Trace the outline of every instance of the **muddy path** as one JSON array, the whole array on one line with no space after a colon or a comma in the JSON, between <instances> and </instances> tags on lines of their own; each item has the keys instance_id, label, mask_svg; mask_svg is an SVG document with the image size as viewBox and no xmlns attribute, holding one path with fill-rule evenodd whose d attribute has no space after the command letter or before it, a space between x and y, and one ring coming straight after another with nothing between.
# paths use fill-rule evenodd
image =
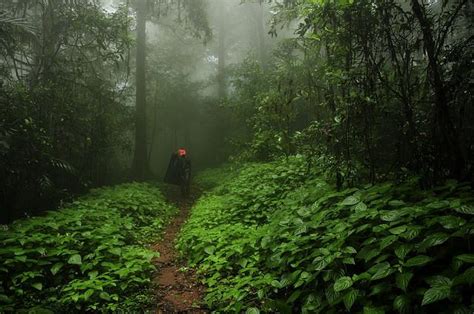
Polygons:
<instances>
[{"instance_id":1,"label":"muddy path","mask_svg":"<svg viewBox=\"0 0 474 314\"><path fill-rule=\"evenodd\" d=\"M160 253L160 257L154 261L157 268L157 272L154 277L155 297L156 300L155 313L207 313L202 304L202 298L206 289L199 282L193 269L188 268L185 261L179 258L179 254L174 247L176 239L182 226L188 217L191 207L200 194L196 188L192 189L190 197L183 199L176 187L170 186L164 192L170 202L174 203L179 207L179 212L170 222L164 231L162 240L152 246L152 248Z\"/></svg>"}]
</instances>

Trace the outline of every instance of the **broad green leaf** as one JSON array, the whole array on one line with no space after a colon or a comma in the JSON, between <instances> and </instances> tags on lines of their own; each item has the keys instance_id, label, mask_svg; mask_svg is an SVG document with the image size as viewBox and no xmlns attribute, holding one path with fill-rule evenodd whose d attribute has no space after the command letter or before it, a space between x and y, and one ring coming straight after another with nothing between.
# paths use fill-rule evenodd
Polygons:
<instances>
[{"instance_id":1,"label":"broad green leaf","mask_svg":"<svg viewBox=\"0 0 474 314\"><path fill-rule=\"evenodd\" d=\"M449 201L436 201L431 203L425 206L428 208L435 209L440 209L449 207L450 204Z\"/></svg>"},{"instance_id":2,"label":"broad green leaf","mask_svg":"<svg viewBox=\"0 0 474 314\"><path fill-rule=\"evenodd\" d=\"M259 314L260 312L261 311L257 308L253 307L252 308L248 308L245 313L248 314Z\"/></svg>"},{"instance_id":3,"label":"broad green leaf","mask_svg":"<svg viewBox=\"0 0 474 314\"><path fill-rule=\"evenodd\" d=\"M410 251L411 250L411 246L407 244L402 244L397 247L396 246L395 252L396 256L401 260L403 260Z\"/></svg>"},{"instance_id":4,"label":"broad green leaf","mask_svg":"<svg viewBox=\"0 0 474 314\"><path fill-rule=\"evenodd\" d=\"M390 256L391 258L391 254L385 254L378 256L374 261L374 263L380 263L386 261Z\"/></svg>"},{"instance_id":5,"label":"broad green leaf","mask_svg":"<svg viewBox=\"0 0 474 314\"><path fill-rule=\"evenodd\" d=\"M280 287L285 287L291 284L291 281L289 277L286 277L280 280Z\"/></svg>"},{"instance_id":6,"label":"broad green leaf","mask_svg":"<svg viewBox=\"0 0 474 314\"><path fill-rule=\"evenodd\" d=\"M429 289L428 289L424 294L422 302L422 305L427 305L444 299L449 297L450 295L450 289L448 288L444 288L437 287Z\"/></svg>"},{"instance_id":7,"label":"broad green leaf","mask_svg":"<svg viewBox=\"0 0 474 314\"><path fill-rule=\"evenodd\" d=\"M380 217L383 221L392 222L397 220L402 216L401 211L397 210L393 210L391 211L385 211Z\"/></svg>"},{"instance_id":8,"label":"broad green leaf","mask_svg":"<svg viewBox=\"0 0 474 314\"><path fill-rule=\"evenodd\" d=\"M458 260L462 261L466 263L474 263L474 254L464 254L454 257Z\"/></svg>"},{"instance_id":9,"label":"broad green leaf","mask_svg":"<svg viewBox=\"0 0 474 314\"><path fill-rule=\"evenodd\" d=\"M87 300L94 294L95 290L93 289L88 289L84 294L84 300Z\"/></svg>"},{"instance_id":10,"label":"broad green leaf","mask_svg":"<svg viewBox=\"0 0 474 314\"><path fill-rule=\"evenodd\" d=\"M276 280L272 280L271 285L272 286L276 288L281 288L281 286L280 281Z\"/></svg>"},{"instance_id":11,"label":"broad green leaf","mask_svg":"<svg viewBox=\"0 0 474 314\"><path fill-rule=\"evenodd\" d=\"M60 262L56 263L51 267L51 273L54 275L56 275L63 266L64 264Z\"/></svg>"},{"instance_id":12,"label":"broad green leaf","mask_svg":"<svg viewBox=\"0 0 474 314\"><path fill-rule=\"evenodd\" d=\"M355 282L363 280L371 280L369 279L373 276L365 271L364 273L358 274L353 275L352 278L353 282Z\"/></svg>"},{"instance_id":13,"label":"broad green leaf","mask_svg":"<svg viewBox=\"0 0 474 314\"><path fill-rule=\"evenodd\" d=\"M106 292L101 292L99 295L100 298L104 300L109 301L111 299L109 294Z\"/></svg>"},{"instance_id":14,"label":"broad green leaf","mask_svg":"<svg viewBox=\"0 0 474 314\"><path fill-rule=\"evenodd\" d=\"M307 232L307 227L306 225L302 225L298 227L295 231L294 235L297 236L301 235L302 234Z\"/></svg>"},{"instance_id":15,"label":"broad green leaf","mask_svg":"<svg viewBox=\"0 0 474 314\"><path fill-rule=\"evenodd\" d=\"M412 267L424 265L432 260L431 258L425 255L421 255L414 257L407 260L404 264L405 267Z\"/></svg>"},{"instance_id":16,"label":"broad green leaf","mask_svg":"<svg viewBox=\"0 0 474 314\"><path fill-rule=\"evenodd\" d=\"M405 226L401 226L397 227L389 229L389 232L395 235L399 235L406 231L407 229L407 227Z\"/></svg>"},{"instance_id":17,"label":"broad green leaf","mask_svg":"<svg viewBox=\"0 0 474 314\"><path fill-rule=\"evenodd\" d=\"M462 206L454 208L455 211L462 214L470 215L474 215L474 205L466 205Z\"/></svg>"},{"instance_id":18,"label":"broad green leaf","mask_svg":"<svg viewBox=\"0 0 474 314\"><path fill-rule=\"evenodd\" d=\"M36 289L41 291L43 288L43 287L42 283L38 282L34 283L33 282L32 287L34 287Z\"/></svg>"},{"instance_id":19,"label":"broad green leaf","mask_svg":"<svg viewBox=\"0 0 474 314\"><path fill-rule=\"evenodd\" d=\"M377 271L375 272L371 278L371 280L377 280L382 279L388 276L394 272L395 270L391 268L389 263L382 263L377 265L381 265L381 267L378 267Z\"/></svg>"},{"instance_id":20,"label":"broad green leaf","mask_svg":"<svg viewBox=\"0 0 474 314\"><path fill-rule=\"evenodd\" d=\"M449 239L449 235L445 233L439 232L441 233L436 233L429 236L420 244L420 249L426 249L430 247L436 246L442 244L448 240Z\"/></svg>"},{"instance_id":21,"label":"broad green leaf","mask_svg":"<svg viewBox=\"0 0 474 314\"><path fill-rule=\"evenodd\" d=\"M398 295L394 300L393 307L400 313L408 313L410 308L410 301L407 295Z\"/></svg>"},{"instance_id":22,"label":"broad green leaf","mask_svg":"<svg viewBox=\"0 0 474 314\"><path fill-rule=\"evenodd\" d=\"M407 226L407 230L403 233L400 236L407 240L411 240L417 237L421 232L421 230L424 228L417 226Z\"/></svg>"},{"instance_id":23,"label":"broad green leaf","mask_svg":"<svg viewBox=\"0 0 474 314\"><path fill-rule=\"evenodd\" d=\"M446 229L454 229L458 228L462 226L466 223L466 220L460 217L453 216L449 215L451 216L444 216L440 217L437 219L440 224Z\"/></svg>"},{"instance_id":24,"label":"broad green leaf","mask_svg":"<svg viewBox=\"0 0 474 314\"><path fill-rule=\"evenodd\" d=\"M344 253L355 254L357 253L356 249L350 246L348 246L344 248L343 251Z\"/></svg>"},{"instance_id":25,"label":"broad green leaf","mask_svg":"<svg viewBox=\"0 0 474 314\"><path fill-rule=\"evenodd\" d=\"M347 275L336 280L334 284L334 291L338 292L341 291L342 291L352 286L352 279L349 277Z\"/></svg>"},{"instance_id":26,"label":"broad green leaf","mask_svg":"<svg viewBox=\"0 0 474 314\"><path fill-rule=\"evenodd\" d=\"M396 283L399 288L406 292L410 281L413 276L413 273L398 273L396 277Z\"/></svg>"},{"instance_id":27,"label":"broad green leaf","mask_svg":"<svg viewBox=\"0 0 474 314\"><path fill-rule=\"evenodd\" d=\"M208 255L212 255L214 253L215 249L215 247L213 246L209 246L204 249L204 250Z\"/></svg>"},{"instance_id":28,"label":"broad green leaf","mask_svg":"<svg viewBox=\"0 0 474 314\"><path fill-rule=\"evenodd\" d=\"M358 290L354 289L350 289L343 297L343 301L345 306L349 312L355 302L359 294Z\"/></svg>"},{"instance_id":29,"label":"broad green leaf","mask_svg":"<svg viewBox=\"0 0 474 314\"><path fill-rule=\"evenodd\" d=\"M326 256L326 257L318 259L315 259L313 262L315 271L320 271L324 269L331 263L333 259L329 256Z\"/></svg>"},{"instance_id":30,"label":"broad green leaf","mask_svg":"<svg viewBox=\"0 0 474 314\"><path fill-rule=\"evenodd\" d=\"M392 200L388 202L388 206L389 205L393 207L399 207L405 205L405 202L401 200Z\"/></svg>"},{"instance_id":31,"label":"broad green leaf","mask_svg":"<svg viewBox=\"0 0 474 314\"><path fill-rule=\"evenodd\" d=\"M365 211L367 210L367 206L364 202L360 202L355 206L355 210L356 212Z\"/></svg>"},{"instance_id":32,"label":"broad green leaf","mask_svg":"<svg viewBox=\"0 0 474 314\"><path fill-rule=\"evenodd\" d=\"M372 229L373 232L378 233L382 233L382 231L385 235L385 231L391 227L387 224L381 224L374 226Z\"/></svg>"},{"instance_id":33,"label":"broad green leaf","mask_svg":"<svg viewBox=\"0 0 474 314\"><path fill-rule=\"evenodd\" d=\"M456 276L453 280L453 286L465 284L472 285L474 284L474 267L470 267L470 268L466 270L463 274Z\"/></svg>"},{"instance_id":34,"label":"broad green leaf","mask_svg":"<svg viewBox=\"0 0 474 314\"><path fill-rule=\"evenodd\" d=\"M352 196L349 196L340 203L340 205L347 206L352 206L357 204L361 201L356 197Z\"/></svg>"},{"instance_id":35,"label":"broad green leaf","mask_svg":"<svg viewBox=\"0 0 474 314\"><path fill-rule=\"evenodd\" d=\"M75 254L71 256L68 260L68 264L79 265L83 264L82 263L82 259L81 255L77 254Z\"/></svg>"},{"instance_id":36,"label":"broad green leaf","mask_svg":"<svg viewBox=\"0 0 474 314\"><path fill-rule=\"evenodd\" d=\"M90 279L93 279L97 277L98 273L99 272L95 270L90 272L89 271L88 275Z\"/></svg>"},{"instance_id":37,"label":"broad green leaf","mask_svg":"<svg viewBox=\"0 0 474 314\"><path fill-rule=\"evenodd\" d=\"M339 301L340 296L340 292L336 291L332 288L327 288L329 289L325 289L325 295L327 300L330 305L334 305L337 301Z\"/></svg>"},{"instance_id":38,"label":"broad green leaf","mask_svg":"<svg viewBox=\"0 0 474 314\"><path fill-rule=\"evenodd\" d=\"M391 245L393 243L398 240L398 236L394 235L389 235L391 236L384 237L380 242L380 250L382 250L387 247Z\"/></svg>"},{"instance_id":39,"label":"broad green leaf","mask_svg":"<svg viewBox=\"0 0 474 314\"><path fill-rule=\"evenodd\" d=\"M295 290L290 296L287 301L287 303L293 304L291 303L293 303L299 298L303 291L301 290ZM260 298L261 299L264 297Z\"/></svg>"},{"instance_id":40,"label":"broad green leaf","mask_svg":"<svg viewBox=\"0 0 474 314\"><path fill-rule=\"evenodd\" d=\"M307 208L300 208L297 212L297 214L301 216L302 217L307 217L312 214L311 213Z\"/></svg>"},{"instance_id":41,"label":"broad green leaf","mask_svg":"<svg viewBox=\"0 0 474 314\"><path fill-rule=\"evenodd\" d=\"M381 253L379 248L375 248L365 247L357 254L357 258L362 259L364 259L366 263L367 262L369 261L380 254Z\"/></svg>"},{"instance_id":42,"label":"broad green leaf","mask_svg":"<svg viewBox=\"0 0 474 314\"><path fill-rule=\"evenodd\" d=\"M21 255L19 256L15 256L14 259L22 262L25 263L27 259L27 256L25 255Z\"/></svg>"},{"instance_id":43,"label":"broad green leaf","mask_svg":"<svg viewBox=\"0 0 474 314\"><path fill-rule=\"evenodd\" d=\"M447 288L451 288L452 284L452 280L446 277L442 276L434 276L426 278L426 282L432 287Z\"/></svg>"},{"instance_id":44,"label":"broad green leaf","mask_svg":"<svg viewBox=\"0 0 474 314\"><path fill-rule=\"evenodd\" d=\"M117 247L109 249L109 252L115 255L116 255L120 256L122 252L121 248Z\"/></svg>"}]
</instances>

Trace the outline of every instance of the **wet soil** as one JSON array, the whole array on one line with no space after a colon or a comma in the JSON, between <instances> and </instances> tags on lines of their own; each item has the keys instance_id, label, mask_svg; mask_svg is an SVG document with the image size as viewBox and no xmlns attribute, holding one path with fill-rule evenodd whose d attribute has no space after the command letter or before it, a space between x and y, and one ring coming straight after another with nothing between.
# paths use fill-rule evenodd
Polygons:
<instances>
[{"instance_id":1,"label":"wet soil","mask_svg":"<svg viewBox=\"0 0 474 314\"><path fill-rule=\"evenodd\" d=\"M167 197L170 202L174 202L179 208L179 212L168 225L165 229L162 240L151 247L160 253L160 257L153 261L157 267L157 272L154 277L155 295L157 301L155 313L208 313L202 304L202 298L205 292L205 288L200 283L196 275L194 270L189 268L184 260L180 259L179 254L174 247L176 238L182 226L188 217L190 209L197 198L200 192L193 188L190 196L186 198L181 197L178 189L170 185L165 192Z\"/></svg>"}]
</instances>

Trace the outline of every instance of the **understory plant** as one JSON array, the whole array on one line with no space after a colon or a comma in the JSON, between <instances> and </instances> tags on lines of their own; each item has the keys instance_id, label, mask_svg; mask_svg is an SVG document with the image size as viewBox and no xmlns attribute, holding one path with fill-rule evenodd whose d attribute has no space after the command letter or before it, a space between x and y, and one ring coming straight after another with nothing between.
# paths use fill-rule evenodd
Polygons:
<instances>
[{"instance_id":1,"label":"understory plant","mask_svg":"<svg viewBox=\"0 0 474 314\"><path fill-rule=\"evenodd\" d=\"M166 203L158 188L146 183L133 183L93 190L90 194L57 211L50 212L45 216L16 221L0 232L0 311L15 312L23 310L63 312L111 311L146 308L149 297L148 291L151 275L155 268L151 260L158 255L142 245L159 234L167 218L176 210Z\"/></svg>"},{"instance_id":2,"label":"understory plant","mask_svg":"<svg viewBox=\"0 0 474 314\"><path fill-rule=\"evenodd\" d=\"M415 179L398 184L392 183L369 185L338 191L315 170L307 175L305 161L299 156L270 163L247 165L231 180L217 187L197 203L179 241L178 247L193 265L197 265L209 290L205 300L211 308L221 312L272 312L335 313L347 311L354 313L431 313L435 312L458 313L471 313L474 309L472 291L474 280L474 255L472 249L474 226L474 195L470 185L451 181L430 190L420 190Z\"/></svg>"}]
</instances>

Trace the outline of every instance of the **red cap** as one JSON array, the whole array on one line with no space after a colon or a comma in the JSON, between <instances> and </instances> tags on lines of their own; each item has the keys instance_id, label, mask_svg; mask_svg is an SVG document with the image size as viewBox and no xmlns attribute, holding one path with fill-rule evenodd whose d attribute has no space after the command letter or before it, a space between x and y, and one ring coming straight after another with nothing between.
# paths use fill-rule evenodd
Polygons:
<instances>
[{"instance_id":1,"label":"red cap","mask_svg":"<svg viewBox=\"0 0 474 314\"><path fill-rule=\"evenodd\" d=\"M178 154L180 157L185 156L186 156L186 150L182 148L178 150Z\"/></svg>"}]
</instances>

